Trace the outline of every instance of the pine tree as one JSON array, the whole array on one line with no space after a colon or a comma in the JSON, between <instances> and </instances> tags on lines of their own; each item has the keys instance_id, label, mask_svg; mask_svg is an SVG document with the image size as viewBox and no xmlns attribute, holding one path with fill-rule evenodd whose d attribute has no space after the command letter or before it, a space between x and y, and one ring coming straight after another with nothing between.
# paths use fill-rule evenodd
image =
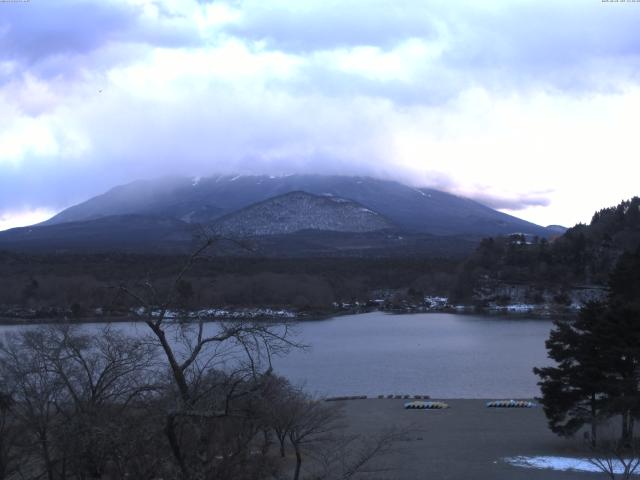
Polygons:
<instances>
[{"instance_id":1,"label":"pine tree","mask_svg":"<svg viewBox=\"0 0 640 480\"><path fill-rule=\"evenodd\" d=\"M634 253L626 252L622 254L610 276L609 285L609 303L612 307L617 308L624 305L640 312L640 246Z\"/></svg>"},{"instance_id":2,"label":"pine tree","mask_svg":"<svg viewBox=\"0 0 640 480\"><path fill-rule=\"evenodd\" d=\"M540 377L541 399L551 430L560 435L571 436L586 424L591 425L591 443L596 446L597 423L606 418L620 416L622 421L621 438L623 444L629 445L633 439L634 421L640 417L640 249L635 254L627 253L622 255L610 278L610 292L606 302L592 302L584 305L576 321L557 320L546 344L549 356L558 364L554 367L537 368L533 371Z\"/></svg>"},{"instance_id":3,"label":"pine tree","mask_svg":"<svg viewBox=\"0 0 640 480\"><path fill-rule=\"evenodd\" d=\"M608 312L606 318L606 328L603 333L602 343L606 343L612 377L611 389L612 397L608 405L612 414L620 414L622 421L622 441L626 444L630 444L633 438L634 422L636 418L640 418L640 249L634 253L626 253L621 256L611 276L609 284Z\"/></svg>"},{"instance_id":4,"label":"pine tree","mask_svg":"<svg viewBox=\"0 0 640 480\"><path fill-rule=\"evenodd\" d=\"M556 367L535 368L534 373L539 376L542 395L541 402L548 420L550 429L561 436L571 436L586 424L591 426L591 443L595 446L597 439L597 425L607 412L610 383L604 365L610 360L603 355L599 338L602 321L606 314L606 307L603 303L591 302L584 306L580 312L578 319L574 321L557 320L553 323L555 327L546 343L549 357L557 363Z\"/></svg>"}]
</instances>

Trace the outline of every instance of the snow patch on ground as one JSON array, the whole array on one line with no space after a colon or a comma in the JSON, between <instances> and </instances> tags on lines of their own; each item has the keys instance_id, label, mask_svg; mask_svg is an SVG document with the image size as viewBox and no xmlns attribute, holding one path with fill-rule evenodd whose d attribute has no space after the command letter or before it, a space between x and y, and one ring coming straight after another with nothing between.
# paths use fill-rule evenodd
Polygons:
<instances>
[{"instance_id":1,"label":"snow patch on ground","mask_svg":"<svg viewBox=\"0 0 640 480\"><path fill-rule=\"evenodd\" d=\"M220 308L209 308L200 310L181 312L173 310L167 310L163 317L167 319L174 319L178 318L195 320L202 319L207 319L211 320L220 319L234 319L241 320L270 318L275 319L295 319L297 316L295 312L287 309L257 308L238 308L234 309ZM144 316L148 315L147 310L143 307L139 307L131 310L139 316ZM161 314L161 310L153 310L150 315L157 318Z\"/></svg>"},{"instance_id":2,"label":"snow patch on ground","mask_svg":"<svg viewBox=\"0 0 640 480\"><path fill-rule=\"evenodd\" d=\"M520 467L538 469L548 469L560 471L591 472L594 473L603 473L598 467L585 458L546 456L529 457L525 456L512 457L504 458L503 461L513 466ZM614 462L615 474L620 474L624 472L624 467L621 462ZM640 474L640 472L636 472L635 475Z\"/></svg>"},{"instance_id":3,"label":"snow patch on ground","mask_svg":"<svg viewBox=\"0 0 640 480\"><path fill-rule=\"evenodd\" d=\"M495 311L499 311L519 313L527 313L533 311L537 306L532 304L516 303L507 305L496 305L493 301L489 306L491 310Z\"/></svg>"},{"instance_id":4,"label":"snow patch on ground","mask_svg":"<svg viewBox=\"0 0 640 480\"><path fill-rule=\"evenodd\" d=\"M434 310L439 309L444 309L450 307L448 297L438 296L425 296L423 302L430 307L429 308Z\"/></svg>"}]
</instances>

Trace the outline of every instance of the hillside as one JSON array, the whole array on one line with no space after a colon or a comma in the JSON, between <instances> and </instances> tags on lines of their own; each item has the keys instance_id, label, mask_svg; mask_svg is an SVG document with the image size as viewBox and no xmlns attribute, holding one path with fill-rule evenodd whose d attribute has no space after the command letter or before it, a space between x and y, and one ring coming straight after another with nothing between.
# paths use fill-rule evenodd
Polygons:
<instances>
[{"instance_id":1,"label":"hillside","mask_svg":"<svg viewBox=\"0 0 640 480\"><path fill-rule=\"evenodd\" d=\"M129 252L188 253L194 245L194 226L173 218L147 215L117 215L85 221L76 221L57 224L16 228L0 233L0 250L14 250L32 252L65 252L118 251Z\"/></svg>"},{"instance_id":2,"label":"hillside","mask_svg":"<svg viewBox=\"0 0 640 480\"><path fill-rule=\"evenodd\" d=\"M213 231L223 236L240 237L289 234L304 230L347 232L366 232L394 228L393 224L377 213L357 203L336 197L318 196L303 192L291 192L255 204L216 220L211 227Z\"/></svg>"}]
</instances>

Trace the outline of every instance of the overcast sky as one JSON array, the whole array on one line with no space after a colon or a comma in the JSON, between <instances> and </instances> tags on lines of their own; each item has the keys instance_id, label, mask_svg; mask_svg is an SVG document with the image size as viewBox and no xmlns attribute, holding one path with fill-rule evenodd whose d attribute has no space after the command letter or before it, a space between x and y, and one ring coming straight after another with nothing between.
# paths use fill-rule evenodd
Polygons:
<instances>
[{"instance_id":1,"label":"overcast sky","mask_svg":"<svg viewBox=\"0 0 640 480\"><path fill-rule=\"evenodd\" d=\"M204 175L219 173L336 173L381 176L473 197L493 207L540 224L588 222L595 210L640 193L640 3L615 3L598 0L230 0L226 1L166 0L32 0L25 3L0 3L0 229L33 223L123 182L169 174Z\"/></svg>"}]
</instances>

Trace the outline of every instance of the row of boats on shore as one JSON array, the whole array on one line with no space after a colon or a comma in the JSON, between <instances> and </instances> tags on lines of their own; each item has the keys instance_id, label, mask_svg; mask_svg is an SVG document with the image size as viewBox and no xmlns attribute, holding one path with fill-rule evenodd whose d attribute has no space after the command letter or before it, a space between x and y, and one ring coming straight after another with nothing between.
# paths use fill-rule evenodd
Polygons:
<instances>
[{"instance_id":1,"label":"row of boats on shore","mask_svg":"<svg viewBox=\"0 0 640 480\"><path fill-rule=\"evenodd\" d=\"M493 401L486 402L486 408L532 408L536 406L533 402L524 400L497 400ZM404 409L446 409L450 407L447 403L439 401L423 401L415 400L404 404Z\"/></svg>"}]
</instances>

